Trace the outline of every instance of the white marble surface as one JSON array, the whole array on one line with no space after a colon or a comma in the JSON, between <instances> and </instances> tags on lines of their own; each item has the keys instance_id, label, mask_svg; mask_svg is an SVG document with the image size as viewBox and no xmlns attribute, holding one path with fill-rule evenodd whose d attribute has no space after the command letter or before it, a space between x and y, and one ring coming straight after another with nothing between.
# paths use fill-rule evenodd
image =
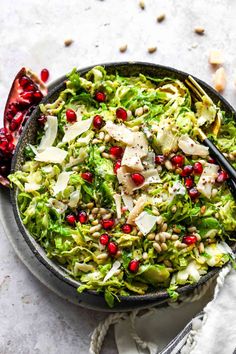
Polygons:
<instances>
[{"instance_id":1,"label":"white marble surface","mask_svg":"<svg viewBox=\"0 0 236 354\"><path fill-rule=\"evenodd\" d=\"M171 66L191 73L211 84L213 70L208 63L208 55L211 48L223 50L228 81L224 96L236 107L236 90L234 83L236 72L236 24L235 20L236 2L229 0L167 0L163 1L145 0L146 9L142 12L136 0L66 0L20 0L0 0L0 22L1 26L0 55L0 113L2 117L3 107L14 75L23 66L28 66L38 73L44 66L50 70L50 79L54 80L75 66L80 67L103 62L134 60L147 61ZM0 354L61 354L88 353L90 334L98 322L107 315L79 308L59 298L38 282L18 259L0 227ZM103 354L116 354L116 349L112 332L110 331L103 349ZM198 36L193 31L194 26L203 26L207 33L203 36ZM156 15L166 12L166 19L162 24L156 23ZM71 47L65 48L63 43L66 38L71 38L75 41ZM146 52L149 46L158 46L157 52L151 55ZM119 46L128 43L128 51L123 54L119 53Z\"/></svg>"}]
</instances>

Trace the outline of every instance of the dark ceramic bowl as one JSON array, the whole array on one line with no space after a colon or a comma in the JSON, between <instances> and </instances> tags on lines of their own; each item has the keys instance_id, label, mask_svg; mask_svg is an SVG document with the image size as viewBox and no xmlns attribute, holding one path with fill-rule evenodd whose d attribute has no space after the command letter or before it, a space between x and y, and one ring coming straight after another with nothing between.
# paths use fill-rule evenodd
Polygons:
<instances>
[{"instance_id":1,"label":"dark ceramic bowl","mask_svg":"<svg viewBox=\"0 0 236 354\"><path fill-rule=\"evenodd\" d=\"M49 259L43 249L28 232L21 220L17 204L17 189L11 189L11 197L15 218L19 228L29 246L36 257L55 275L63 282L74 288L74 292L81 284L69 276L65 269L55 262ZM167 67L147 63L137 62L126 62L122 63L118 63L102 64L110 75L117 72L124 76L132 76L142 74L153 77L170 77L184 81L189 74ZM120 297L120 302L117 303L113 311L125 311L137 308L143 308L155 305L161 303L167 299L168 295L165 289L160 289L144 295L132 295L128 297ZM25 127L17 146L15 154L12 163L12 172L20 170L24 160L23 152L24 148L27 143L34 143L38 127L37 123L37 119L40 113L39 107L36 107ZM87 291L79 295L82 302L90 307L96 308L99 310L109 310L104 300L103 294L99 294L94 291ZM208 85L200 80L196 80L213 100L215 102L221 102L221 107L229 115L233 114L235 118L235 112L231 105L220 95ZM48 95L43 99L42 103L52 102L57 98L59 94L65 87L66 75L56 81L50 86ZM196 287L200 286L216 275L219 269L213 269L203 276L196 285L186 285L179 288L178 292L185 295L192 292ZM85 75L92 67L88 67L84 69L78 70L81 76Z\"/></svg>"}]
</instances>

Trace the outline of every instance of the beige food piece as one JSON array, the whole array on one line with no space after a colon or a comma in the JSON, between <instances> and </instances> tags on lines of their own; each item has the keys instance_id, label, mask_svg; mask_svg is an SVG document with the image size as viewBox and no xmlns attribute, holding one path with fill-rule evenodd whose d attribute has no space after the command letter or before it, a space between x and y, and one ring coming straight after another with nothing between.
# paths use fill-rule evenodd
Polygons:
<instances>
[{"instance_id":1,"label":"beige food piece","mask_svg":"<svg viewBox=\"0 0 236 354\"><path fill-rule=\"evenodd\" d=\"M157 47L155 46L151 47L148 48L148 53L151 54L155 53L157 51Z\"/></svg>"},{"instance_id":2,"label":"beige food piece","mask_svg":"<svg viewBox=\"0 0 236 354\"><path fill-rule=\"evenodd\" d=\"M119 50L121 53L125 53L126 52L128 47L127 44L124 45L119 48Z\"/></svg>"},{"instance_id":3,"label":"beige food piece","mask_svg":"<svg viewBox=\"0 0 236 354\"><path fill-rule=\"evenodd\" d=\"M145 8L145 2L142 0L139 2L139 6L143 11Z\"/></svg>"},{"instance_id":4,"label":"beige food piece","mask_svg":"<svg viewBox=\"0 0 236 354\"><path fill-rule=\"evenodd\" d=\"M203 35L205 31L205 29L203 27L199 26L197 27L195 27L194 32L199 35Z\"/></svg>"},{"instance_id":5,"label":"beige food piece","mask_svg":"<svg viewBox=\"0 0 236 354\"><path fill-rule=\"evenodd\" d=\"M143 210L147 202L147 197L145 196L141 196L137 201L135 206L130 213L127 220L127 223L131 225L135 225L135 220L138 216Z\"/></svg>"},{"instance_id":6,"label":"beige food piece","mask_svg":"<svg viewBox=\"0 0 236 354\"><path fill-rule=\"evenodd\" d=\"M157 16L157 22L161 23L162 22L165 20L166 15L163 13Z\"/></svg>"},{"instance_id":7,"label":"beige food piece","mask_svg":"<svg viewBox=\"0 0 236 354\"><path fill-rule=\"evenodd\" d=\"M213 76L214 87L216 90L216 91L220 92L224 90L226 85L226 76L225 69L222 67L218 68Z\"/></svg>"},{"instance_id":8,"label":"beige food piece","mask_svg":"<svg viewBox=\"0 0 236 354\"><path fill-rule=\"evenodd\" d=\"M209 63L213 65L218 65L223 64L223 61L222 52L217 50L212 50L210 53L209 59Z\"/></svg>"},{"instance_id":9,"label":"beige food piece","mask_svg":"<svg viewBox=\"0 0 236 354\"><path fill-rule=\"evenodd\" d=\"M119 124L115 124L110 121L108 121L104 127L104 130L114 139L118 141L120 141L126 144L127 145L133 145L134 141L134 133L123 124L117 125Z\"/></svg>"},{"instance_id":10,"label":"beige food piece","mask_svg":"<svg viewBox=\"0 0 236 354\"><path fill-rule=\"evenodd\" d=\"M64 41L64 45L67 47L70 46L73 42L73 40L71 39L67 39Z\"/></svg>"}]
</instances>

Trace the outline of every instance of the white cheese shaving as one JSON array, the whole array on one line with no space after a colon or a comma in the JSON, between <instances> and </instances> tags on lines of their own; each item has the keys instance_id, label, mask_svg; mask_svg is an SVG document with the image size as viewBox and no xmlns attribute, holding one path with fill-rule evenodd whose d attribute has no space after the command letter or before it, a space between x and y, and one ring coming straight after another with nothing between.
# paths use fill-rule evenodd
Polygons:
<instances>
[{"instance_id":1,"label":"white cheese shaving","mask_svg":"<svg viewBox=\"0 0 236 354\"><path fill-rule=\"evenodd\" d=\"M74 273L77 274L79 270L80 271L85 272L85 273L94 271L95 268L93 268L95 267L89 264L76 262L74 266Z\"/></svg>"},{"instance_id":2,"label":"white cheese shaving","mask_svg":"<svg viewBox=\"0 0 236 354\"><path fill-rule=\"evenodd\" d=\"M63 136L62 142L65 143L69 142L73 140L78 136L87 131L90 127L92 123L93 119L94 118L92 118L77 122L69 126L65 133L64 138Z\"/></svg>"},{"instance_id":3,"label":"white cheese shaving","mask_svg":"<svg viewBox=\"0 0 236 354\"><path fill-rule=\"evenodd\" d=\"M115 194L114 197L115 202L116 206L117 218L120 219L121 217L121 195L119 194Z\"/></svg>"},{"instance_id":4,"label":"white cheese shaving","mask_svg":"<svg viewBox=\"0 0 236 354\"><path fill-rule=\"evenodd\" d=\"M132 210L134 206L133 199L130 195L124 194L122 194L122 199L124 204L126 208L130 211Z\"/></svg>"},{"instance_id":5,"label":"white cheese shaving","mask_svg":"<svg viewBox=\"0 0 236 354\"><path fill-rule=\"evenodd\" d=\"M179 138L178 143L178 145L181 150L187 155L193 155L205 157L209 155L209 148L205 146L195 142L187 135L183 135Z\"/></svg>"},{"instance_id":6,"label":"white cheese shaving","mask_svg":"<svg viewBox=\"0 0 236 354\"><path fill-rule=\"evenodd\" d=\"M69 203L68 202L69 207L74 208L76 208L79 202L80 198L80 189L77 190L71 193Z\"/></svg>"},{"instance_id":7,"label":"white cheese shaving","mask_svg":"<svg viewBox=\"0 0 236 354\"><path fill-rule=\"evenodd\" d=\"M56 147L48 147L42 152L38 152L35 158L36 161L54 163L62 163L65 159L67 155L67 151L60 149Z\"/></svg>"},{"instance_id":8,"label":"white cheese shaving","mask_svg":"<svg viewBox=\"0 0 236 354\"><path fill-rule=\"evenodd\" d=\"M214 164L206 163L197 185L196 187L198 191L206 197L210 199L211 198L212 190L214 184L217 177L218 173L219 166L218 166Z\"/></svg>"},{"instance_id":9,"label":"white cheese shaving","mask_svg":"<svg viewBox=\"0 0 236 354\"><path fill-rule=\"evenodd\" d=\"M56 199L52 198L51 197L48 201L48 205L51 207L52 207L60 214L64 213L67 209L67 205L61 202Z\"/></svg>"},{"instance_id":10,"label":"white cheese shaving","mask_svg":"<svg viewBox=\"0 0 236 354\"><path fill-rule=\"evenodd\" d=\"M107 131L110 136L114 139L118 141L120 141L126 144L127 145L132 145L134 141L134 133L123 124L118 125L113 123L114 122L108 121L104 127L104 130Z\"/></svg>"},{"instance_id":11,"label":"white cheese shaving","mask_svg":"<svg viewBox=\"0 0 236 354\"><path fill-rule=\"evenodd\" d=\"M157 219L157 217L148 213L149 212L143 211L135 220L135 224L136 224L143 235L147 235L151 230L156 223Z\"/></svg>"},{"instance_id":12,"label":"white cheese shaving","mask_svg":"<svg viewBox=\"0 0 236 354\"><path fill-rule=\"evenodd\" d=\"M127 222L128 224L133 225L135 224L135 220L138 216L143 210L147 202L147 196L145 195L141 196L140 196L136 203L134 208L131 211L128 217Z\"/></svg>"},{"instance_id":13,"label":"white cheese shaving","mask_svg":"<svg viewBox=\"0 0 236 354\"><path fill-rule=\"evenodd\" d=\"M110 269L106 275L103 280L103 284L104 283L114 275L116 274L116 273L119 269L121 265L122 264L118 261L115 261L113 264L112 268Z\"/></svg>"},{"instance_id":14,"label":"white cheese shaving","mask_svg":"<svg viewBox=\"0 0 236 354\"><path fill-rule=\"evenodd\" d=\"M54 142L57 136L58 128L58 122L57 117L53 116L47 116L47 122L45 125L45 134L42 138L40 143L38 147L38 151L40 152L53 145Z\"/></svg>"},{"instance_id":15,"label":"white cheese shaving","mask_svg":"<svg viewBox=\"0 0 236 354\"><path fill-rule=\"evenodd\" d=\"M25 187L24 185L25 192L31 192L39 190L41 186L42 185L34 182L29 182L31 183L25 183Z\"/></svg>"},{"instance_id":16,"label":"white cheese shaving","mask_svg":"<svg viewBox=\"0 0 236 354\"><path fill-rule=\"evenodd\" d=\"M137 171L141 171L144 169L142 163L141 158L147 156L148 152L148 143L144 133L140 132L134 132L136 133L132 133L134 138L133 142L131 146L127 146L124 152L124 153L121 164L122 166L126 166Z\"/></svg>"},{"instance_id":17,"label":"white cheese shaving","mask_svg":"<svg viewBox=\"0 0 236 354\"><path fill-rule=\"evenodd\" d=\"M58 177L57 181L53 188L54 194L55 195L56 195L60 192L63 192L67 186L69 181L70 176L72 172L68 172L64 171L65 172L60 173Z\"/></svg>"}]
</instances>

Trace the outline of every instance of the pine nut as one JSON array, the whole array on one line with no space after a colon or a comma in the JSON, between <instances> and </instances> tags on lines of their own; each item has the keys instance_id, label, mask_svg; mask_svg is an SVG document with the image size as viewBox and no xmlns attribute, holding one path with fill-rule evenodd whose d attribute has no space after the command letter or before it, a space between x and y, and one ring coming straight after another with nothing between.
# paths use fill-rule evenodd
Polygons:
<instances>
[{"instance_id":1,"label":"pine nut","mask_svg":"<svg viewBox=\"0 0 236 354\"><path fill-rule=\"evenodd\" d=\"M112 215L110 212L109 214L105 214L103 217L103 220L107 220L111 218L112 216Z\"/></svg>"},{"instance_id":2,"label":"pine nut","mask_svg":"<svg viewBox=\"0 0 236 354\"><path fill-rule=\"evenodd\" d=\"M92 144L96 144L101 143L101 140L100 140L96 138L92 140Z\"/></svg>"},{"instance_id":3,"label":"pine nut","mask_svg":"<svg viewBox=\"0 0 236 354\"><path fill-rule=\"evenodd\" d=\"M174 234L171 236L171 240L175 241L179 239L179 236Z\"/></svg>"},{"instance_id":4,"label":"pine nut","mask_svg":"<svg viewBox=\"0 0 236 354\"><path fill-rule=\"evenodd\" d=\"M177 207L174 205L171 210L174 214L177 210Z\"/></svg>"},{"instance_id":5,"label":"pine nut","mask_svg":"<svg viewBox=\"0 0 236 354\"><path fill-rule=\"evenodd\" d=\"M163 223L163 217L162 216L158 216L156 220L156 223L159 225Z\"/></svg>"},{"instance_id":6,"label":"pine nut","mask_svg":"<svg viewBox=\"0 0 236 354\"><path fill-rule=\"evenodd\" d=\"M171 162L172 161L167 160L165 163L165 167L169 170L173 170L173 166Z\"/></svg>"},{"instance_id":7,"label":"pine nut","mask_svg":"<svg viewBox=\"0 0 236 354\"><path fill-rule=\"evenodd\" d=\"M156 242L154 242L153 245L154 249L159 253L162 251L161 246Z\"/></svg>"},{"instance_id":8,"label":"pine nut","mask_svg":"<svg viewBox=\"0 0 236 354\"><path fill-rule=\"evenodd\" d=\"M179 227L175 227L174 226L173 231L178 234L181 233L181 229L177 228Z\"/></svg>"},{"instance_id":9,"label":"pine nut","mask_svg":"<svg viewBox=\"0 0 236 354\"><path fill-rule=\"evenodd\" d=\"M198 233L194 233L195 237L196 235L197 241L201 241L201 237Z\"/></svg>"},{"instance_id":10,"label":"pine nut","mask_svg":"<svg viewBox=\"0 0 236 354\"><path fill-rule=\"evenodd\" d=\"M175 247L178 248L180 248L178 247L182 244L181 243L178 239L174 244Z\"/></svg>"},{"instance_id":11,"label":"pine nut","mask_svg":"<svg viewBox=\"0 0 236 354\"><path fill-rule=\"evenodd\" d=\"M172 267L172 263L168 260L167 259L163 261L166 266L168 267Z\"/></svg>"},{"instance_id":12,"label":"pine nut","mask_svg":"<svg viewBox=\"0 0 236 354\"><path fill-rule=\"evenodd\" d=\"M148 48L148 53L151 54L155 53L157 51L157 47L155 46L151 47Z\"/></svg>"},{"instance_id":13,"label":"pine nut","mask_svg":"<svg viewBox=\"0 0 236 354\"><path fill-rule=\"evenodd\" d=\"M163 13L161 14L157 17L157 22L161 23L162 22L165 20L165 14Z\"/></svg>"},{"instance_id":14,"label":"pine nut","mask_svg":"<svg viewBox=\"0 0 236 354\"><path fill-rule=\"evenodd\" d=\"M152 212L155 216L159 216L160 214L158 210L154 207L152 208Z\"/></svg>"},{"instance_id":15,"label":"pine nut","mask_svg":"<svg viewBox=\"0 0 236 354\"><path fill-rule=\"evenodd\" d=\"M204 28L199 26L200 27L196 27L194 30L195 33L199 35L203 35L205 31Z\"/></svg>"},{"instance_id":16,"label":"pine nut","mask_svg":"<svg viewBox=\"0 0 236 354\"><path fill-rule=\"evenodd\" d=\"M144 252L142 256L143 259L146 260L148 259L148 253L146 252Z\"/></svg>"},{"instance_id":17,"label":"pine nut","mask_svg":"<svg viewBox=\"0 0 236 354\"><path fill-rule=\"evenodd\" d=\"M96 238L100 237L100 233L99 232L95 232L91 235L95 238Z\"/></svg>"},{"instance_id":18,"label":"pine nut","mask_svg":"<svg viewBox=\"0 0 236 354\"><path fill-rule=\"evenodd\" d=\"M200 242L199 247L200 248L198 248L200 253L204 253L204 249L205 250L203 242Z\"/></svg>"},{"instance_id":19,"label":"pine nut","mask_svg":"<svg viewBox=\"0 0 236 354\"><path fill-rule=\"evenodd\" d=\"M155 241L159 242L160 240L160 236L161 235L157 234L155 236Z\"/></svg>"},{"instance_id":20,"label":"pine nut","mask_svg":"<svg viewBox=\"0 0 236 354\"><path fill-rule=\"evenodd\" d=\"M159 164L156 168L159 173L162 172L162 166L160 165Z\"/></svg>"},{"instance_id":21,"label":"pine nut","mask_svg":"<svg viewBox=\"0 0 236 354\"><path fill-rule=\"evenodd\" d=\"M149 107L146 105L144 105L143 108L144 113L147 113L149 111Z\"/></svg>"},{"instance_id":22,"label":"pine nut","mask_svg":"<svg viewBox=\"0 0 236 354\"><path fill-rule=\"evenodd\" d=\"M106 153L107 152L103 152L101 153L102 157L109 159L110 159L110 154Z\"/></svg>"},{"instance_id":23,"label":"pine nut","mask_svg":"<svg viewBox=\"0 0 236 354\"><path fill-rule=\"evenodd\" d=\"M101 215L105 215L108 211L108 210L104 208L100 208L99 211Z\"/></svg>"},{"instance_id":24,"label":"pine nut","mask_svg":"<svg viewBox=\"0 0 236 354\"><path fill-rule=\"evenodd\" d=\"M167 244L165 243L161 243L161 247L163 251L166 251L168 248Z\"/></svg>"},{"instance_id":25,"label":"pine nut","mask_svg":"<svg viewBox=\"0 0 236 354\"><path fill-rule=\"evenodd\" d=\"M206 210L206 206L204 205L203 205L200 210L201 214L204 214Z\"/></svg>"},{"instance_id":26,"label":"pine nut","mask_svg":"<svg viewBox=\"0 0 236 354\"><path fill-rule=\"evenodd\" d=\"M217 195L218 191L216 188L213 188L212 191L212 195L211 193L212 197L215 197Z\"/></svg>"},{"instance_id":27,"label":"pine nut","mask_svg":"<svg viewBox=\"0 0 236 354\"><path fill-rule=\"evenodd\" d=\"M105 136L105 133L102 131L101 131L98 136L99 138L99 139L103 140Z\"/></svg>"},{"instance_id":28,"label":"pine nut","mask_svg":"<svg viewBox=\"0 0 236 354\"><path fill-rule=\"evenodd\" d=\"M90 233L92 234L97 231L98 231L102 228L101 224L97 224L99 225L96 225L90 228Z\"/></svg>"},{"instance_id":29,"label":"pine nut","mask_svg":"<svg viewBox=\"0 0 236 354\"><path fill-rule=\"evenodd\" d=\"M180 243L178 247L178 248L183 249L189 247L184 243Z\"/></svg>"},{"instance_id":30,"label":"pine nut","mask_svg":"<svg viewBox=\"0 0 236 354\"><path fill-rule=\"evenodd\" d=\"M229 159L233 161L235 160L235 158L234 154L230 153L229 154Z\"/></svg>"},{"instance_id":31,"label":"pine nut","mask_svg":"<svg viewBox=\"0 0 236 354\"><path fill-rule=\"evenodd\" d=\"M166 268L166 270L170 272L170 273L174 271L174 269L170 267Z\"/></svg>"},{"instance_id":32,"label":"pine nut","mask_svg":"<svg viewBox=\"0 0 236 354\"><path fill-rule=\"evenodd\" d=\"M161 231L166 231L168 227L167 223L164 223L161 228Z\"/></svg>"},{"instance_id":33,"label":"pine nut","mask_svg":"<svg viewBox=\"0 0 236 354\"><path fill-rule=\"evenodd\" d=\"M145 2L142 0L140 0L139 5L139 6L143 11L145 8Z\"/></svg>"},{"instance_id":34,"label":"pine nut","mask_svg":"<svg viewBox=\"0 0 236 354\"><path fill-rule=\"evenodd\" d=\"M92 202L88 203L87 202L86 206L88 209L92 209L94 205L94 203Z\"/></svg>"},{"instance_id":35,"label":"pine nut","mask_svg":"<svg viewBox=\"0 0 236 354\"><path fill-rule=\"evenodd\" d=\"M94 219L94 217L91 213L88 218L90 220L88 221L93 221Z\"/></svg>"},{"instance_id":36,"label":"pine nut","mask_svg":"<svg viewBox=\"0 0 236 354\"><path fill-rule=\"evenodd\" d=\"M106 253L103 253L99 254L96 258L99 260L106 260L108 258L108 254Z\"/></svg>"},{"instance_id":37,"label":"pine nut","mask_svg":"<svg viewBox=\"0 0 236 354\"><path fill-rule=\"evenodd\" d=\"M166 239L170 239L171 238L171 234L168 232L160 232L160 235L163 235Z\"/></svg>"},{"instance_id":38,"label":"pine nut","mask_svg":"<svg viewBox=\"0 0 236 354\"><path fill-rule=\"evenodd\" d=\"M100 146L98 150L102 153L105 151L106 147L103 145L104 146Z\"/></svg>"},{"instance_id":39,"label":"pine nut","mask_svg":"<svg viewBox=\"0 0 236 354\"><path fill-rule=\"evenodd\" d=\"M140 230L137 235L139 236L143 236L142 232Z\"/></svg>"},{"instance_id":40,"label":"pine nut","mask_svg":"<svg viewBox=\"0 0 236 354\"><path fill-rule=\"evenodd\" d=\"M188 231L192 233L193 232L197 231L197 228L194 226L190 227L188 227Z\"/></svg>"},{"instance_id":41,"label":"pine nut","mask_svg":"<svg viewBox=\"0 0 236 354\"><path fill-rule=\"evenodd\" d=\"M98 225L99 221L97 220L93 220L91 223L93 226Z\"/></svg>"},{"instance_id":42,"label":"pine nut","mask_svg":"<svg viewBox=\"0 0 236 354\"><path fill-rule=\"evenodd\" d=\"M105 143L106 142L109 142L111 140L111 136L108 134L106 134L104 138Z\"/></svg>"},{"instance_id":43,"label":"pine nut","mask_svg":"<svg viewBox=\"0 0 236 354\"><path fill-rule=\"evenodd\" d=\"M128 46L126 45L128 44L121 46L119 49L120 52L122 53L126 52Z\"/></svg>"},{"instance_id":44,"label":"pine nut","mask_svg":"<svg viewBox=\"0 0 236 354\"><path fill-rule=\"evenodd\" d=\"M143 114L143 107L140 107L136 109L135 112L135 116L142 116Z\"/></svg>"},{"instance_id":45,"label":"pine nut","mask_svg":"<svg viewBox=\"0 0 236 354\"><path fill-rule=\"evenodd\" d=\"M166 241L166 238L164 234L162 233L159 234L159 239L162 243Z\"/></svg>"},{"instance_id":46,"label":"pine nut","mask_svg":"<svg viewBox=\"0 0 236 354\"><path fill-rule=\"evenodd\" d=\"M131 118L132 114L131 110L127 110L127 118Z\"/></svg>"},{"instance_id":47,"label":"pine nut","mask_svg":"<svg viewBox=\"0 0 236 354\"><path fill-rule=\"evenodd\" d=\"M147 237L148 240L154 240L155 238L155 234L154 233L150 233Z\"/></svg>"},{"instance_id":48,"label":"pine nut","mask_svg":"<svg viewBox=\"0 0 236 354\"><path fill-rule=\"evenodd\" d=\"M94 214L98 213L99 209L99 208L96 207L92 209L92 213Z\"/></svg>"}]
</instances>

